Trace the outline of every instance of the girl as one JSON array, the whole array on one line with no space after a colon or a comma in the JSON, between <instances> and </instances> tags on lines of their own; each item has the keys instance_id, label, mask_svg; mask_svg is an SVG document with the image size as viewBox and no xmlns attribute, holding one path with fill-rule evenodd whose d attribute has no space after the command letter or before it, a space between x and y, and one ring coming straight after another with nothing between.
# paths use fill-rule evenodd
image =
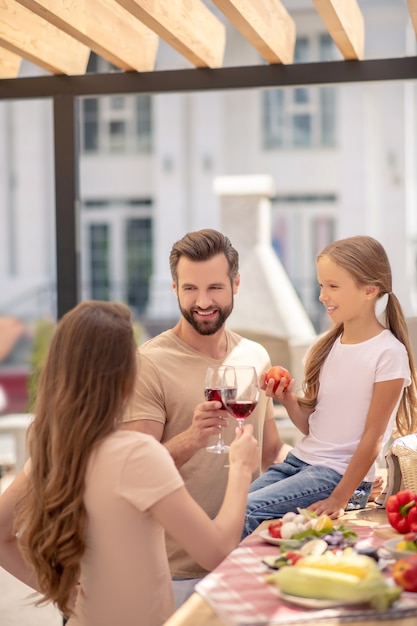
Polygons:
<instances>
[{"instance_id":1,"label":"girl","mask_svg":"<svg viewBox=\"0 0 417 626\"><path fill-rule=\"evenodd\" d=\"M174 610L170 576L165 548L164 529L168 532L206 568L213 569L238 544L242 530L248 485L259 462L259 448L248 427L242 435L237 432L230 454L230 474L223 505L214 523L191 498L167 450L151 436L117 428L136 381L136 348L128 309L122 305L108 302L84 302L64 316L57 327L39 383L34 419L28 437L30 460L0 500L0 564L12 574L41 593L44 601L52 601L69 619L69 626L162 625Z\"/></svg>"},{"instance_id":2,"label":"girl","mask_svg":"<svg viewBox=\"0 0 417 626\"><path fill-rule=\"evenodd\" d=\"M415 432L417 424L416 372L408 338L406 323L400 304L393 293L390 264L385 251L379 242L368 236L357 236L333 242L319 254L317 260L317 274L320 287L320 299L334 324L312 347L307 357L303 387L304 397L298 397L292 392L294 379L284 392L284 378L273 393L273 380L265 382L265 374L261 378L261 385L267 394L284 405L292 421L304 435L291 451L284 462L272 466L250 486L245 524L245 534L249 534L264 520L279 517L300 507L337 519L347 508L363 508L367 503L375 475L375 461L390 435L396 418L396 428L400 434ZM376 302L383 296L387 298L385 327L376 315Z\"/></svg>"}]
</instances>

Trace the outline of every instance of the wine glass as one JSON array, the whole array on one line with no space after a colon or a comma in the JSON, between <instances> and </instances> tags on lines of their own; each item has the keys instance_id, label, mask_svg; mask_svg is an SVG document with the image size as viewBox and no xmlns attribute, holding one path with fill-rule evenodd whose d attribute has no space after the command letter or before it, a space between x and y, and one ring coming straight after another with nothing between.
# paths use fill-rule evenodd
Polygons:
<instances>
[{"instance_id":1,"label":"wine glass","mask_svg":"<svg viewBox=\"0 0 417 626\"><path fill-rule=\"evenodd\" d=\"M206 400L213 401L218 401L222 403L221 410L226 410L222 397L222 391L223 377L225 366L215 366L213 367L208 367L205 379L205 387L204 391ZM223 442L222 428L220 426L218 437L216 444L206 447L207 451L217 454L225 453L229 452L230 447ZM226 395L234 393L235 389L226 389L225 392Z\"/></svg>"},{"instance_id":2,"label":"wine glass","mask_svg":"<svg viewBox=\"0 0 417 626\"><path fill-rule=\"evenodd\" d=\"M253 366L226 366L223 374L222 393L223 403L230 414L237 419L240 428L242 428L244 421L253 411L257 405L259 394L258 376L256 370ZM237 391L231 396L227 394L226 390L232 388Z\"/></svg>"}]
</instances>

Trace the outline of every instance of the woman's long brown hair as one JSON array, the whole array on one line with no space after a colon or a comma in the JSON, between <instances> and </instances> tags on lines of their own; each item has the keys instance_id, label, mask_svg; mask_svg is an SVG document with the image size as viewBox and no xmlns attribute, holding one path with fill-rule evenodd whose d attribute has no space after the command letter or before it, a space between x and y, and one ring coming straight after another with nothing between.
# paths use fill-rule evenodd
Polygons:
<instances>
[{"instance_id":1,"label":"woman's long brown hair","mask_svg":"<svg viewBox=\"0 0 417 626\"><path fill-rule=\"evenodd\" d=\"M135 345L129 309L117 303L93 301L85 301L66 314L59 323L52 339L45 364L40 377L34 411L35 416L29 431L28 446L31 463L28 491L18 506L16 524L21 549L28 562L34 566L45 601L51 601L65 614L71 614L71 603L75 587L79 579L81 558L85 550L86 512L83 501L87 463L94 445L116 429L134 387L136 371Z\"/></svg>"},{"instance_id":2,"label":"woman's long brown hair","mask_svg":"<svg viewBox=\"0 0 417 626\"><path fill-rule=\"evenodd\" d=\"M385 325L405 347L407 351L411 375L411 384L404 389L396 418L396 425L398 433L402 435L414 433L417 428L417 374L408 334L407 324L400 304L396 296L392 292L392 277L390 265L387 255L382 245L376 240L367 236L356 236L337 241L332 243L321 251L317 258L326 257L349 272L358 285L370 285L379 287L378 299L387 294L387 304L385 312ZM343 324L336 324L313 345L306 362L303 385L304 397L298 400L299 404L313 411L316 404L319 387L319 377L321 368L335 341L343 332Z\"/></svg>"}]
</instances>

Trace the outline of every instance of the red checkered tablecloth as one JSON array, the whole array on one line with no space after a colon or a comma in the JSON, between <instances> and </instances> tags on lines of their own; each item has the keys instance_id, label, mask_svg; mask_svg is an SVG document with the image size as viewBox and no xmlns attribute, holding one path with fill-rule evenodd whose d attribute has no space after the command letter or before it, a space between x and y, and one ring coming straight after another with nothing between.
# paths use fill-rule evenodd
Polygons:
<instances>
[{"instance_id":1,"label":"red checkered tablecloth","mask_svg":"<svg viewBox=\"0 0 417 626\"><path fill-rule=\"evenodd\" d=\"M286 602L280 598L278 589L273 585L265 584L264 576L272 571L262 562L264 556L279 555L279 547L268 544L255 534L246 539L212 572L208 575L196 586L196 590L214 609L227 625L234 626L289 626L295 624L304 624L336 618L341 621L359 621L375 619L389 621L404 617L417 616L417 594L404 594L389 610L382 612L363 606L346 606L322 609L311 609L301 608ZM384 540L368 528L350 525L357 533L362 546L380 547Z\"/></svg>"}]
</instances>

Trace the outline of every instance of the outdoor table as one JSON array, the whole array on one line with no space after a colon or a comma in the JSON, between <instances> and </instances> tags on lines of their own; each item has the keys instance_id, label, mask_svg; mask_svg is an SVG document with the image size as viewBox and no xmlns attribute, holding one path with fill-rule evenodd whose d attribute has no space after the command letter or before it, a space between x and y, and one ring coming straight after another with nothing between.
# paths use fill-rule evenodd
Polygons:
<instances>
[{"instance_id":1,"label":"outdoor table","mask_svg":"<svg viewBox=\"0 0 417 626\"><path fill-rule=\"evenodd\" d=\"M165 626L229 626L233 625L262 626L287 626L305 624L309 626L333 626L347 622L356 626L378 626L382 620L391 626L415 626L417 619L417 596L409 600L410 605L401 615L384 613L376 615L370 610L358 611L357 615L351 615L346 606L338 610L323 611L295 608L286 619L282 617L265 621L260 618L256 622L257 598L256 593L251 597L249 587L245 590L245 576L243 573L241 589L238 584L235 589L242 592L241 598L237 597L236 611L241 613L240 618L223 612L224 620L203 596L203 586L200 593L196 592L165 622ZM338 524L348 525L357 531L359 539L365 543L375 541L380 545L386 539L397 535L387 523L386 512L372 503L362 510L349 512L338 520ZM256 558L261 562L260 552L268 550L261 545L269 546L256 535L267 527L269 522L264 522L252 535L244 540L223 563L203 580L208 582L211 576L214 580L213 584L216 588L215 572L227 572L228 566L233 576L233 562L247 558L247 569L251 568L252 548ZM238 608L239 600L242 605L250 598L253 606L253 615L246 615ZM206 588L211 588L206 583Z\"/></svg>"}]
</instances>

